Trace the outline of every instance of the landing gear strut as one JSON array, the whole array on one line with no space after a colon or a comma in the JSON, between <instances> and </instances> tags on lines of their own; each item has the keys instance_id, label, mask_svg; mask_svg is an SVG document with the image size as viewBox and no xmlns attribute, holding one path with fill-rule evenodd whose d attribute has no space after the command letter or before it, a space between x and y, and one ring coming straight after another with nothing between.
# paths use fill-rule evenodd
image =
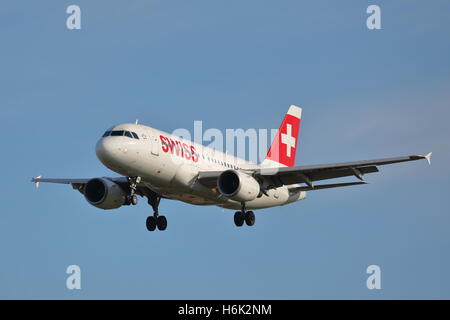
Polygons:
<instances>
[{"instance_id":1,"label":"landing gear strut","mask_svg":"<svg viewBox=\"0 0 450 320\"><path fill-rule=\"evenodd\" d=\"M148 195L148 202L151 206L153 210L154 211L153 216L149 216L146 221L146 226L148 231L155 231L157 227L160 231L162 231L166 230L167 226L167 220L165 216L159 216L158 211L159 204L161 199L161 196L153 192L152 193Z\"/></svg>"},{"instance_id":2,"label":"landing gear strut","mask_svg":"<svg viewBox=\"0 0 450 320\"><path fill-rule=\"evenodd\" d=\"M130 191L129 195L126 196L125 203L123 204L128 205L137 205L138 201L138 199L136 195L137 185L140 183L141 179L140 177L127 177L128 183L129 183Z\"/></svg>"},{"instance_id":3,"label":"landing gear strut","mask_svg":"<svg viewBox=\"0 0 450 320\"><path fill-rule=\"evenodd\" d=\"M249 226L253 226L255 223L256 219L255 215L253 211L246 211L245 204L243 202L241 211L237 211L234 216L234 222L237 227L239 227L243 226L244 222Z\"/></svg>"}]
</instances>

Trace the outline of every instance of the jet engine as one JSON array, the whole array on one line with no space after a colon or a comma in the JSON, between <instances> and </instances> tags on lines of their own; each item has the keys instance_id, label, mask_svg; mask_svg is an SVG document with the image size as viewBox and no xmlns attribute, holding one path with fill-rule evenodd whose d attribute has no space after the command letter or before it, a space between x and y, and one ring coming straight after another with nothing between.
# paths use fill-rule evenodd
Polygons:
<instances>
[{"instance_id":1,"label":"jet engine","mask_svg":"<svg viewBox=\"0 0 450 320\"><path fill-rule=\"evenodd\" d=\"M121 207L125 203L126 195L125 191L116 183L104 178L95 178L90 180L86 183L84 191L84 195L87 201L92 205L99 208L106 210L111 209L115 209Z\"/></svg>"},{"instance_id":2,"label":"jet engine","mask_svg":"<svg viewBox=\"0 0 450 320\"><path fill-rule=\"evenodd\" d=\"M255 199L259 196L260 192L260 185L257 180L250 175L233 170L227 170L220 174L218 178L217 185L219 192L223 195L233 200L240 202L245 202L250 201Z\"/></svg>"}]
</instances>

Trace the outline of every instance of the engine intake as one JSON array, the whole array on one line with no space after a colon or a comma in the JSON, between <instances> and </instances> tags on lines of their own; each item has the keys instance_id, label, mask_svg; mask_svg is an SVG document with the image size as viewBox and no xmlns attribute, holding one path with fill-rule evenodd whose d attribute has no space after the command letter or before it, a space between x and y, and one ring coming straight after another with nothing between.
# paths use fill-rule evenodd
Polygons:
<instances>
[{"instance_id":1,"label":"engine intake","mask_svg":"<svg viewBox=\"0 0 450 320\"><path fill-rule=\"evenodd\" d=\"M111 209L115 209L121 207L124 203L126 198L126 194L124 190L117 184L107 179L103 178L94 178L87 182L84 190L84 194L87 201L92 205L98 208L106 210Z\"/></svg>"},{"instance_id":2,"label":"engine intake","mask_svg":"<svg viewBox=\"0 0 450 320\"><path fill-rule=\"evenodd\" d=\"M227 170L222 173L218 178L217 185L219 192L223 195L233 200L240 202L245 202L253 200L257 198L260 193L260 186L258 182L252 176L233 170Z\"/></svg>"}]
</instances>

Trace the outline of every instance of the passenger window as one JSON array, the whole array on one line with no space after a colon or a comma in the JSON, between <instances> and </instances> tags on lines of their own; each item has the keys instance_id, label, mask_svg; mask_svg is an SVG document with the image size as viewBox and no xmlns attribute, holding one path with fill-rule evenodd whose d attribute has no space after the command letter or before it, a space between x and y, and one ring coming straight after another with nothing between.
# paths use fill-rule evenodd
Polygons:
<instances>
[{"instance_id":1,"label":"passenger window","mask_svg":"<svg viewBox=\"0 0 450 320\"><path fill-rule=\"evenodd\" d=\"M133 138L130 132L129 131L125 131L125 136L130 137L128 138Z\"/></svg>"},{"instance_id":2,"label":"passenger window","mask_svg":"<svg viewBox=\"0 0 450 320\"><path fill-rule=\"evenodd\" d=\"M138 135L134 132L131 132L131 133L135 139L139 139Z\"/></svg>"}]
</instances>

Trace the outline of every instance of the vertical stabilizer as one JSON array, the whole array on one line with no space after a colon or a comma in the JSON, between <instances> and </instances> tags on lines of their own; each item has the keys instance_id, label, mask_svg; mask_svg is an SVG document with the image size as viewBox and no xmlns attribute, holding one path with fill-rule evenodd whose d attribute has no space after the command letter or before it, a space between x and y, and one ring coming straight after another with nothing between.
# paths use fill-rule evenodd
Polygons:
<instances>
[{"instance_id":1,"label":"vertical stabilizer","mask_svg":"<svg viewBox=\"0 0 450 320\"><path fill-rule=\"evenodd\" d=\"M291 105L274 139L265 159L260 166L265 167L291 167L295 165L295 159L297 151L298 139L301 120L302 109L294 105Z\"/></svg>"}]
</instances>

